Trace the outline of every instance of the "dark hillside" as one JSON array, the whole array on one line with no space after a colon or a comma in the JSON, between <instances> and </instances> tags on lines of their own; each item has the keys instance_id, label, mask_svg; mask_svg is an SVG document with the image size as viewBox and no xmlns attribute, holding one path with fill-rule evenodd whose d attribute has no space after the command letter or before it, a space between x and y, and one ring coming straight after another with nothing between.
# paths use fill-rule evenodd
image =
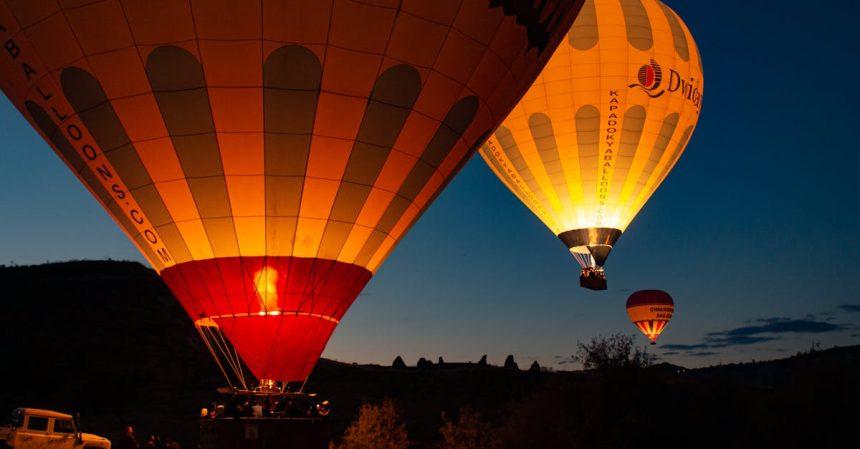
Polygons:
<instances>
[{"instance_id":1,"label":"dark hillside","mask_svg":"<svg viewBox=\"0 0 860 449\"><path fill-rule=\"evenodd\" d=\"M4 368L0 370L0 414L20 405L81 412L83 424L86 428L110 434L119 430L123 423L130 422L185 439L196 437L196 431L186 425L219 382L216 371L191 322L153 271L133 262L92 261L0 268L0 284L4 289L3 312L0 316L0 341Z\"/></svg>"}]
</instances>

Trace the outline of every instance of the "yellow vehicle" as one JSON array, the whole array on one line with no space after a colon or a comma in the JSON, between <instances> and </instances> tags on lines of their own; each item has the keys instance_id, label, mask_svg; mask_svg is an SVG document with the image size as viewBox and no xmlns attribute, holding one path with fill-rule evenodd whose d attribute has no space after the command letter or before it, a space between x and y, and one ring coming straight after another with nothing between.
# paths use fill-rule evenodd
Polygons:
<instances>
[{"instance_id":1,"label":"yellow vehicle","mask_svg":"<svg viewBox=\"0 0 860 449\"><path fill-rule=\"evenodd\" d=\"M110 449L111 444L108 439L93 434L81 433L79 424L77 419L71 415L48 410L29 408L18 408L13 411L11 423L0 428L0 449Z\"/></svg>"}]
</instances>

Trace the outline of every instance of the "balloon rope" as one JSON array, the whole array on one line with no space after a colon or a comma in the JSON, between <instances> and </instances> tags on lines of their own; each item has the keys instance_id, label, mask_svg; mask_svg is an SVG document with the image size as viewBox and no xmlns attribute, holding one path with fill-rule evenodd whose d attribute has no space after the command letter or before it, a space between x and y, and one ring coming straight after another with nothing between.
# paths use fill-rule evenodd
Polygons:
<instances>
[{"instance_id":1,"label":"balloon rope","mask_svg":"<svg viewBox=\"0 0 860 449\"><path fill-rule=\"evenodd\" d=\"M225 379L230 387L235 389L235 388L215 351L212 346L203 329L202 330L203 326L195 326L213 358L214 358Z\"/></svg>"},{"instance_id":2,"label":"balloon rope","mask_svg":"<svg viewBox=\"0 0 860 449\"><path fill-rule=\"evenodd\" d=\"M221 336L220 329L216 332L215 330L210 329L209 332L211 336L211 341L214 342L219 352L224 359L224 360L228 362L232 371L236 376L237 368L229 355L229 352L223 342L223 336ZM233 383L228 380L228 383ZM219 340L222 340L220 343Z\"/></svg>"},{"instance_id":3,"label":"balloon rope","mask_svg":"<svg viewBox=\"0 0 860 449\"><path fill-rule=\"evenodd\" d=\"M240 360L234 346L231 352L231 346L228 342L219 328L217 334L217 336L220 341L219 347L225 358L230 364L236 378L241 382L243 389L248 389L245 380Z\"/></svg>"}]
</instances>

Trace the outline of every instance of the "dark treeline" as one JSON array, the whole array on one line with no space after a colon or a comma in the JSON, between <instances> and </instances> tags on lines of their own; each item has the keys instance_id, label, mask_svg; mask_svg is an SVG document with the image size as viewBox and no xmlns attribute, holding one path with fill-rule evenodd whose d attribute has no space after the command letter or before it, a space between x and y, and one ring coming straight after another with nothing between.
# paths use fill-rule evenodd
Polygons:
<instances>
[{"instance_id":1,"label":"dark treeline","mask_svg":"<svg viewBox=\"0 0 860 449\"><path fill-rule=\"evenodd\" d=\"M625 363L598 363L588 372L557 372L499 367L486 364L424 363L422 367L354 365L322 360L310 378L309 389L333 401L332 438L342 449L355 449L362 430L354 425L362 410L404 427L398 435L412 448L470 449L695 447L700 448L803 448L851 447L844 443L860 419L860 346L809 352L782 360L687 370L664 364L653 365L632 347L623 355ZM20 405L81 412L84 430L118 439L125 424L133 424L140 436L156 433L179 441L186 449L197 446L199 409L217 398L213 390L222 383L191 323L155 274L139 264L120 262L81 262L27 267L0 267L0 282L4 287L3 311L0 315L0 414ZM619 354L610 354L608 360L621 360Z\"/></svg>"},{"instance_id":2,"label":"dark treeline","mask_svg":"<svg viewBox=\"0 0 860 449\"><path fill-rule=\"evenodd\" d=\"M843 448L860 416L856 403L860 397L860 346L809 352L777 361L730 365L689 371L665 363L646 367L639 362L581 372L531 372L492 367L456 370L436 369L388 369L368 367L352 367L351 381L330 382L345 391L364 388L361 400L351 400L346 408L354 413L362 403L381 404L389 398L408 432L412 447L481 448L640 448L657 447L738 448ZM467 420L465 435L493 434L481 443L437 446L445 441L445 428L456 427L462 411L466 410ZM339 423L336 434L342 433L346 423ZM388 386L377 389L365 387L379 384ZM627 360L634 361L636 354L631 352Z\"/></svg>"}]
</instances>

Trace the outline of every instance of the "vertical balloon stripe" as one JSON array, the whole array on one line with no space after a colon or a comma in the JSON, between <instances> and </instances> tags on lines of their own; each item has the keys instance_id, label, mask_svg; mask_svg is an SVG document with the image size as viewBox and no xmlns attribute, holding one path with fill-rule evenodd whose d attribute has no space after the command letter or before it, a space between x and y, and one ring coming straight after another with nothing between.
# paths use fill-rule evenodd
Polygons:
<instances>
[{"instance_id":1,"label":"vertical balloon stripe","mask_svg":"<svg viewBox=\"0 0 860 449\"><path fill-rule=\"evenodd\" d=\"M76 67L68 67L61 72L61 83L65 96L97 143L108 160L125 184L145 215L162 236L164 244L176 260L185 261L191 258L186 244L179 234L175 224L152 180L106 94L97 79L84 70Z\"/></svg>"},{"instance_id":2,"label":"vertical balloon stripe","mask_svg":"<svg viewBox=\"0 0 860 449\"><path fill-rule=\"evenodd\" d=\"M568 35L568 42L575 49L583 51L593 48L599 42L599 30L597 24L597 15L594 0L586 0Z\"/></svg>"},{"instance_id":3,"label":"vertical balloon stripe","mask_svg":"<svg viewBox=\"0 0 860 449\"><path fill-rule=\"evenodd\" d=\"M265 145L265 171L267 176L304 176L308 157L322 74L322 67L316 56L309 50L300 46L293 45L277 49L267 58L263 68L263 93ZM301 192L291 192L298 196Z\"/></svg>"},{"instance_id":4,"label":"vertical balloon stripe","mask_svg":"<svg viewBox=\"0 0 860 449\"><path fill-rule=\"evenodd\" d=\"M698 65L699 72L702 76L704 72L703 69L703 60L701 54L697 45L693 39L692 40L692 36L690 40L695 50L696 56L696 58Z\"/></svg>"},{"instance_id":5,"label":"vertical balloon stripe","mask_svg":"<svg viewBox=\"0 0 860 449\"><path fill-rule=\"evenodd\" d=\"M684 62L689 61L690 55L686 36L678 18L675 13L671 9L661 2L658 3L665 15L671 30L675 50Z\"/></svg>"},{"instance_id":6,"label":"vertical balloon stripe","mask_svg":"<svg viewBox=\"0 0 860 449\"><path fill-rule=\"evenodd\" d=\"M580 166L583 194L587 205L597 200L597 180L599 156L600 111L594 105L587 105L579 108L575 115L575 125Z\"/></svg>"},{"instance_id":7,"label":"vertical balloon stripe","mask_svg":"<svg viewBox=\"0 0 860 449\"><path fill-rule=\"evenodd\" d=\"M532 194L539 206L545 210L551 210L551 206L545 194L539 185L535 177L524 158L510 130L504 126L500 126L496 131L495 135L500 147L499 149L506 157Z\"/></svg>"},{"instance_id":8,"label":"vertical balloon stripe","mask_svg":"<svg viewBox=\"0 0 860 449\"><path fill-rule=\"evenodd\" d=\"M668 174L683 151L687 144L691 136L694 126L690 125L685 129L669 157L665 159L665 162L658 176L652 179L652 181L654 188L662 182Z\"/></svg>"},{"instance_id":9,"label":"vertical balloon stripe","mask_svg":"<svg viewBox=\"0 0 860 449\"><path fill-rule=\"evenodd\" d=\"M367 104L362 121L329 217L319 250L319 257L334 259L339 255L359 214L367 199L421 91L421 79L417 69L407 65L399 65L388 69L376 80Z\"/></svg>"},{"instance_id":10,"label":"vertical balloon stripe","mask_svg":"<svg viewBox=\"0 0 860 449\"><path fill-rule=\"evenodd\" d=\"M322 76L322 66L315 54L302 46L292 45L279 48L270 54L263 65L264 140L265 200L265 236L267 253L282 254L291 254L295 235L312 136Z\"/></svg>"},{"instance_id":11,"label":"vertical balloon stripe","mask_svg":"<svg viewBox=\"0 0 860 449\"><path fill-rule=\"evenodd\" d=\"M561 204L562 211L566 211L570 209L570 197L564 170L561 161L558 147L550 118L546 114L540 113L534 113L529 118L529 125L532 137L545 170L555 191L556 196Z\"/></svg>"},{"instance_id":12,"label":"vertical balloon stripe","mask_svg":"<svg viewBox=\"0 0 860 449\"><path fill-rule=\"evenodd\" d=\"M649 50L653 44L653 39L651 25L645 8L641 0L620 0L621 5L623 12L627 34L627 39L631 46L639 50Z\"/></svg>"},{"instance_id":13,"label":"vertical balloon stripe","mask_svg":"<svg viewBox=\"0 0 860 449\"><path fill-rule=\"evenodd\" d=\"M502 178L505 185L509 187L527 206L537 208L543 214L543 210L540 204L533 200L521 187L519 183L512 178L510 173L503 167L497 158L493 157L492 153L487 144L485 143L482 147L482 155L487 162L494 167L496 173Z\"/></svg>"},{"instance_id":14,"label":"vertical balloon stripe","mask_svg":"<svg viewBox=\"0 0 860 449\"><path fill-rule=\"evenodd\" d=\"M642 171L639 175L634 189L631 194L630 199L635 201L641 192L646 186L657 165L660 161L676 129L680 115L677 113L672 113L665 117L658 135L655 140L654 144L649 152L648 158Z\"/></svg>"},{"instance_id":15,"label":"vertical balloon stripe","mask_svg":"<svg viewBox=\"0 0 860 449\"><path fill-rule=\"evenodd\" d=\"M85 184L91 189L104 206L108 208L113 216L128 235L135 240L139 249L144 252L148 260L159 270L165 268L159 256L154 253L147 242L145 241L127 215L115 202L112 194L106 189L73 146L59 129L49 114L39 105L30 101L26 101L25 106L34 122L44 135L48 137L57 150L82 179Z\"/></svg>"},{"instance_id":16,"label":"vertical balloon stripe","mask_svg":"<svg viewBox=\"0 0 860 449\"><path fill-rule=\"evenodd\" d=\"M462 135L471 124L477 112L479 103L477 97L469 96L458 101L449 111L422 154L419 163L423 162L431 166L434 170L438 168L453 148ZM412 194L405 195L412 200L417 194L424 183L420 183L419 188ZM404 187L408 186L411 178L407 177Z\"/></svg>"},{"instance_id":17,"label":"vertical balloon stripe","mask_svg":"<svg viewBox=\"0 0 860 449\"><path fill-rule=\"evenodd\" d=\"M157 47L149 56L146 65L147 76L186 178L214 254L218 257L239 255L238 242L235 231L217 138L202 66L188 50L173 46Z\"/></svg>"},{"instance_id":18,"label":"vertical balloon stripe","mask_svg":"<svg viewBox=\"0 0 860 449\"><path fill-rule=\"evenodd\" d=\"M396 195L388 206L377 224L374 232L359 252L355 263L362 266L368 263L371 258L406 210L427 183L432 175L454 147L462 135L472 122L477 112L478 106L478 101L476 97L470 96L457 101L451 108L400 187Z\"/></svg>"},{"instance_id":19,"label":"vertical balloon stripe","mask_svg":"<svg viewBox=\"0 0 860 449\"><path fill-rule=\"evenodd\" d=\"M608 204L616 204L619 196L626 181L635 155L639 147L646 118L646 111L644 107L640 105L635 105L627 110L624 115L623 120L621 136L615 160L615 167L612 174L613 181L611 186Z\"/></svg>"}]
</instances>

